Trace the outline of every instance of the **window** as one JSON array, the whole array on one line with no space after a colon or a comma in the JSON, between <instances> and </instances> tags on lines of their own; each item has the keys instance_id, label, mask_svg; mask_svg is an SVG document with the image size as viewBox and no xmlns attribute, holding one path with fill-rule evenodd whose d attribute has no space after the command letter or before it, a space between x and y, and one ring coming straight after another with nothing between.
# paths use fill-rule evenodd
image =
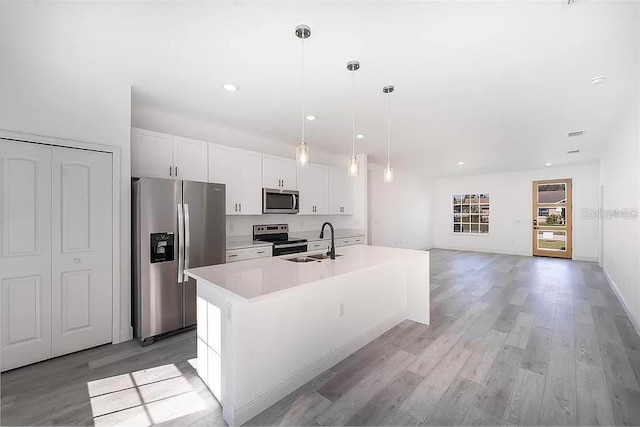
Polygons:
<instances>
[{"instance_id":1,"label":"window","mask_svg":"<svg viewBox=\"0 0 640 427\"><path fill-rule=\"evenodd\" d=\"M453 233L486 234L489 232L490 200L489 194L460 194L452 196L452 220Z\"/></svg>"}]
</instances>

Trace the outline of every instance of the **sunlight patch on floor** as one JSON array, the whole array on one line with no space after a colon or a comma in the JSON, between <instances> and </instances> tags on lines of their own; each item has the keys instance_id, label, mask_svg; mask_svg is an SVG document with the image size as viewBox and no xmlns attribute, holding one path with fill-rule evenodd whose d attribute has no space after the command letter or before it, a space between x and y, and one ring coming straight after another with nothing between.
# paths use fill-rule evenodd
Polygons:
<instances>
[{"instance_id":1,"label":"sunlight patch on floor","mask_svg":"<svg viewBox=\"0 0 640 427\"><path fill-rule=\"evenodd\" d=\"M171 364L93 381L87 383L92 413L96 426L128 425L146 426L168 421L204 410L206 407L189 382L175 365Z\"/></svg>"}]
</instances>

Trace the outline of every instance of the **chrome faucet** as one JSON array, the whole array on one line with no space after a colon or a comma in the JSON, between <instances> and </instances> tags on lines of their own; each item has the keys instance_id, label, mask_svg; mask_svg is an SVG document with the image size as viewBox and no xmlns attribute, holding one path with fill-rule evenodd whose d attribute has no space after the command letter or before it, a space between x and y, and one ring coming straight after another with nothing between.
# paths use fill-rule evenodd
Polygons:
<instances>
[{"instance_id":1,"label":"chrome faucet","mask_svg":"<svg viewBox=\"0 0 640 427\"><path fill-rule=\"evenodd\" d=\"M334 234L334 229L333 225L329 222L325 222L322 226L320 235L319 236L320 240L324 238L324 230L325 226L329 225L331 232L331 245L327 253L327 254L331 259L335 259L336 257L335 251Z\"/></svg>"}]
</instances>

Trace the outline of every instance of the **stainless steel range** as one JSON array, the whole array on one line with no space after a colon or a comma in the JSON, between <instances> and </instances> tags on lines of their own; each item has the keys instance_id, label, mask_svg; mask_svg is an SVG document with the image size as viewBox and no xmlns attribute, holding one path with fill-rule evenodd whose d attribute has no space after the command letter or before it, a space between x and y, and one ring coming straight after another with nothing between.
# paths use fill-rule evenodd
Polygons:
<instances>
[{"instance_id":1,"label":"stainless steel range","mask_svg":"<svg viewBox=\"0 0 640 427\"><path fill-rule=\"evenodd\" d=\"M307 239L290 239L288 233L288 224L272 224L270 225L253 225L253 240L269 242L273 243L273 256L276 256L289 254L307 252Z\"/></svg>"}]
</instances>

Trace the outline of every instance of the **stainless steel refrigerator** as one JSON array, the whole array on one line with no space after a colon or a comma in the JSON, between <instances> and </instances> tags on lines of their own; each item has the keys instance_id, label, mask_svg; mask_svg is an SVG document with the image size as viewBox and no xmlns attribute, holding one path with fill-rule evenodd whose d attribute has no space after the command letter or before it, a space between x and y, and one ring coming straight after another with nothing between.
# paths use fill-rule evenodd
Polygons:
<instances>
[{"instance_id":1,"label":"stainless steel refrigerator","mask_svg":"<svg viewBox=\"0 0 640 427\"><path fill-rule=\"evenodd\" d=\"M134 325L136 337L145 345L154 341L158 336L196 324L196 282L184 275L184 270L188 268L225 263L226 246L225 185L164 179L141 178L132 180L132 207L133 295Z\"/></svg>"}]
</instances>

